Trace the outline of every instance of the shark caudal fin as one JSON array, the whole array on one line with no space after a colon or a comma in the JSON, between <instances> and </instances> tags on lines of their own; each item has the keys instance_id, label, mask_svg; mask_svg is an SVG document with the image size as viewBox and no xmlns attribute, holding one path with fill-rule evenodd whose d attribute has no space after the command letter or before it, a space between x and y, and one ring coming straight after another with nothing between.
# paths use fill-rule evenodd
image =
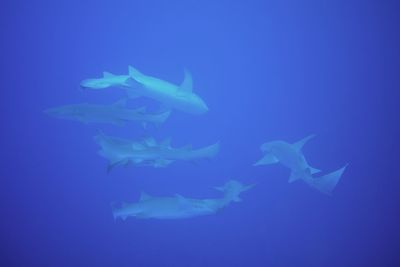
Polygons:
<instances>
[{"instance_id":1,"label":"shark caudal fin","mask_svg":"<svg viewBox=\"0 0 400 267\"><path fill-rule=\"evenodd\" d=\"M126 205L126 203L124 202L118 202L114 201L110 203L113 215L114 221L115 221L119 218L123 219L121 220L126 220L128 216L124 214L119 214L120 209Z\"/></svg>"},{"instance_id":2,"label":"shark caudal fin","mask_svg":"<svg viewBox=\"0 0 400 267\"><path fill-rule=\"evenodd\" d=\"M345 165L345 166L335 171L323 176L317 177L307 181L308 184L323 193L329 195L331 195L333 191L340 179L342 175L348 164Z\"/></svg>"}]
</instances>

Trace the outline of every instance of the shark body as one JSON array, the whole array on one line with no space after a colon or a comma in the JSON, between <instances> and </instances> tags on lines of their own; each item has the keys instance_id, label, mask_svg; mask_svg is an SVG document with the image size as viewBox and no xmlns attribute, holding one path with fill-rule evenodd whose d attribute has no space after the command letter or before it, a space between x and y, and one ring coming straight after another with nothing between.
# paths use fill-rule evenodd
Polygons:
<instances>
[{"instance_id":1,"label":"shark body","mask_svg":"<svg viewBox=\"0 0 400 267\"><path fill-rule=\"evenodd\" d=\"M183 81L179 86L157 78L145 75L129 65L129 75L131 78L131 84L130 88L127 88L128 94L133 97L142 96L148 97L156 100L162 103L166 108L173 108L191 114L202 114L208 111L208 108L205 102L197 95L192 91L192 76L186 69Z\"/></svg>"},{"instance_id":2,"label":"shark body","mask_svg":"<svg viewBox=\"0 0 400 267\"><path fill-rule=\"evenodd\" d=\"M280 163L291 170L289 181L291 183L300 179L307 183L307 184L323 193L330 195L340 179L347 165L333 172L323 176L315 177L313 175L320 172L320 170L312 167L308 164L302 152L303 146L315 135L311 135L293 144L288 143L284 141L275 141L264 143L260 148L264 155L261 159L254 164L254 166L273 164Z\"/></svg>"},{"instance_id":3,"label":"shark body","mask_svg":"<svg viewBox=\"0 0 400 267\"><path fill-rule=\"evenodd\" d=\"M219 143L198 149L193 149L189 146L178 148L171 147L169 138L158 144L153 138L146 138L137 142L121 138L113 137L102 134L95 136L95 140L101 147L99 154L109 160L108 170L110 171L114 166L131 164L139 166L165 167L177 160L187 160L191 161L206 158L212 158L219 152Z\"/></svg>"},{"instance_id":4,"label":"shark body","mask_svg":"<svg viewBox=\"0 0 400 267\"><path fill-rule=\"evenodd\" d=\"M119 206L113 205L113 215L115 220L119 218L123 220L127 219L129 217L134 217L140 219L181 219L214 214L219 210L230 204L232 202L237 202L241 201L239 195L243 192L251 189L254 185L243 185L239 182L234 180L230 180L224 186L216 188L224 193L224 197L215 199L199 199L187 198L180 195L176 195L172 197L154 197L144 193L142 193L138 202L134 203L123 203Z\"/></svg>"},{"instance_id":5,"label":"shark body","mask_svg":"<svg viewBox=\"0 0 400 267\"><path fill-rule=\"evenodd\" d=\"M49 115L57 118L73 120L79 121L85 123L107 123L117 125L123 125L127 122L134 122L132 121L141 122L145 126L149 123L157 125L161 124L170 116L170 111L168 111L157 113L147 113L145 108L131 109L126 108L126 100L123 99L111 105L100 105L84 103L79 104L67 105L48 109L44 112Z\"/></svg>"}]
</instances>

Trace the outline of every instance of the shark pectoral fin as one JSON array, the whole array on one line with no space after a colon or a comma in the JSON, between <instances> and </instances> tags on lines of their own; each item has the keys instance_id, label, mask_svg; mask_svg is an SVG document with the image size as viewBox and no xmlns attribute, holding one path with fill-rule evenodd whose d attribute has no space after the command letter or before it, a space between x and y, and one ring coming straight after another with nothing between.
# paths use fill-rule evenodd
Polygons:
<instances>
[{"instance_id":1,"label":"shark pectoral fin","mask_svg":"<svg viewBox=\"0 0 400 267\"><path fill-rule=\"evenodd\" d=\"M132 99L133 99L137 98L141 96L140 94L136 93L134 89L130 87L131 88L127 88L125 89L128 97Z\"/></svg>"},{"instance_id":2,"label":"shark pectoral fin","mask_svg":"<svg viewBox=\"0 0 400 267\"><path fill-rule=\"evenodd\" d=\"M180 86L180 90L187 92L192 92L192 89L193 85L191 73L186 69L184 69L184 79L181 85Z\"/></svg>"},{"instance_id":3,"label":"shark pectoral fin","mask_svg":"<svg viewBox=\"0 0 400 267\"><path fill-rule=\"evenodd\" d=\"M121 215L119 216L124 222L128 217L128 215ZM116 220L116 215L114 219Z\"/></svg>"},{"instance_id":4,"label":"shark pectoral fin","mask_svg":"<svg viewBox=\"0 0 400 267\"><path fill-rule=\"evenodd\" d=\"M104 71L103 73L103 77L106 78L114 77L115 75L109 72Z\"/></svg>"},{"instance_id":5,"label":"shark pectoral fin","mask_svg":"<svg viewBox=\"0 0 400 267\"><path fill-rule=\"evenodd\" d=\"M310 166L308 167L309 169L311 174L315 174L321 172L321 170L314 168Z\"/></svg>"},{"instance_id":6,"label":"shark pectoral fin","mask_svg":"<svg viewBox=\"0 0 400 267\"><path fill-rule=\"evenodd\" d=\"M110 162L107 167L107 173L110 173L113 168L118 165L123 164L127 164L128 160L124 160L126 159L123 160L119 160Z\"/></svg>"},{"instance_id":7,"label":"shark pectoral fin","mask_svg":"<svg viewBox=\"0 0 400 267\"><path fill-rule=\"evenodd\" d=\"M279 161L273 154L269 153L265 155L264 156L264 157L255 163L253 166L265 165L278 163Z\"/></svg>"},{"instance_id":8,"label":"shark pectoral fin","mask_svg":"<svg viewBox=\"0 0 400 267\"><path fill-rule=\"evenodd\" d=\"M112 106L117 107L125 107L127 103L127 98L122 98L112 104Z\"/></svg>"},{"instance_id":9,"label":"shark pectoral fin","mask_svg":"<svg viewBox=\"0 0 400 267\"><path fill-rule=\"evenodd\" d=\"M173 160L161 159L157 159L156 161L155 159L153 166L157 168L161 167L165 167L172 163L173 162L175 161Z\"/></svg>"},{"instance_id":10,"label":"shark pectoral fin","mask_svg":"<svg viewBox=\"0 0 400 267\"><path fill-rule=\"evenodd\" d=\"M223 192L224 190L225 192L225 188L221 186L217 187L214 187L215 190Z\"/></svg>"},{"instance_id":11,"label":"shark pectoral fin","mask_svg":"<svg viewBox=\"0 0 400 267\"><path fill-rule=\"evenodd\" d=\"M292 171L289 178L288 183L292 183L301 178L301 176L298 172Z\"/></svg>"},{"instance_id":12,"label":"shark pectoral fin","mask_svg":"<svg viewBox=\"0 0 400 267\"><path fill-rule=\"evenodd\" d=\"M132 143L131 146L133 150L142 150L146 148L142 145L144 144L136 143Z\"/></svg>"},{"instance_id":13,"label":"shark pectoral fin","mask_svg":"<svg viewBox=\"0 0 400 267\"><path fill-rule=\"evenodd\" d=\"M171 138L167 138L163 140L160 144L161 147L166 148L170 148L171 140Z\"/></svg>"},{"instance_id":14,"label":"shark pectoral fin","mask_svg":"<svg viewBox=\"0 0 400 267\"><path fill-rule=\"evenodd\" d=\"M233 201L236 202L240 202L243 200L238 196L237 196L233 198Z\"/></svg>"},{"instance_id":15,"label":"shark pectoral fin","mask_svg":"<svg viewBox=\"0 0 400 267\"><path fill-rule=\"evenodd\" d=\"M315 134L312 134L293 144L293 146L296 150L300 151L307 142L311 139L315 137Z\"/></svg>"},{"instance_id":16,"label":"shark pectoral fin","mask_svg":"<svg viewBox=\"0 0 400 267\"><path fill-rule=\"evenodd\" d=\"M157 146L157 143L155 139L151 137L148 137L143 140L143 144L147 146L148 147L153 147Z\"/></svg>"},{"instance_id":17,"label":"shark pectoral fin","mask_svg":"<svg viewBox=\"0 0 400 267\"><path fill-rule=\"evenodd\" d=\"M138 113L146 113L147 109L144 105L143 107L137 108L132 110L133 112Z\"/></svg>"}]
</instances>

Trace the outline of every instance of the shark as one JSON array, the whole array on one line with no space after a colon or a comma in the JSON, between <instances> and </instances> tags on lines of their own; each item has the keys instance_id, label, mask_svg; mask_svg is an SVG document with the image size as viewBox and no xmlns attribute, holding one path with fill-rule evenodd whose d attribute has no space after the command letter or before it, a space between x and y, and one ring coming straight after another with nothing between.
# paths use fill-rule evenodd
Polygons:
<instances>
[{"instance_id":1,"label":"shark","mask_svg":"<svg viewBox=\"0 0 400 267\"><path fill-rule=\"evenodd\" d=\"M171 112L169 111L165 111L157 113L147 113L146 108L144 107L133 109L126 108L126 99L122 99L110 105L103 105L83 103L77 104L67 105L51 108L44 111L48 115L58 118L79 121L86 124L93 123L106 123L121 126L128 122L141 122L144 128L146 128L148 123L159 125L166 121Z\"/></svg>"},{"instance_id":2,"label":"shark","mask_svg":"<svg viewBox=\"0 0 400 267\"><path fill-rule=\"evenodd\" d=\"M328 174L316 177L315 175L321 172L320 170L310 166L306 160L302 152L303 146L311 139L315 137L315 135L310 135L292 144L281 140L273 141L262 144L260 148L264 156L253 165L256 166L279 163L290 169L291 173L289 179L289 183L299 180L303 180L308 185L327 195L331 195L348 164L341 168Z\"/></svg>"},{"instance_id":3,"label":"shark","mask_svg":"<svg viewBox=\"0 0 400 267\"><path fill-rule=\"evenodd\" d=\"M169 138L158 143L153 137L147 137L138 141L134 141L122 138L109 136L101 133L94 137L100 148L99 155L109 160L108 171L119 165L127 165L131 164L138 166L165 167L178 160L191 161L196 161L203 158L213 158L219 151L219 142L199 149L194 149L190 146L186 146L178 148L171 147L170 140Z\"/></svg>"},{"instance_id":4,"label":"shark","mask_svg":"<svg viewBox=\"0 0 400 267\"><path fill-rule=\"evenodd\" d=\"M152 196L142 192L139 201L132 203L127 203L123 202L118 205L114 202L112 205L112 211L114 220L120 219L125 220L129 217L133 217L139 219L182 219L195 217L214 214L219 210L227 206L233 202L241 202L240 194L251 189L255 184L244 185L235 180L230 180L220 187L215 187L225 195L222 198L204 199L187 198L181 195L177 194L171 197L160 197Z\"/></svg>"},{"instance_id":5,"label":"shark","mask_svg":"<svg viewBox=\"0 0 400 267\"><path fill-rule=\"evenodd\" d=\"M199 96L193 92L193 86L192 77L189 71L185 69L183 82L179 85L174 84L154 77L148 76L131 66L129 66L130 86L126 88L128 95L132 97L143 96L156 100L162 103L162 105L168 108L172 108L191 114L202 114L208 112L208 107L204 101Z\"/></svg>"},{"instance_id":6,"label":"shark","mask_svg":"<svg viewBox=\"0 0 400 267\"><path fill-rule=\"evenodd\" d=\"M80 84L81 88L86 89L99 90L108 88L113 87L119 87L126 88L130 86L130 76L128 75L116 75L106 71L103 72L103 77L99 78L92 78L83 80Z\"/></svg>"}]
</instances>

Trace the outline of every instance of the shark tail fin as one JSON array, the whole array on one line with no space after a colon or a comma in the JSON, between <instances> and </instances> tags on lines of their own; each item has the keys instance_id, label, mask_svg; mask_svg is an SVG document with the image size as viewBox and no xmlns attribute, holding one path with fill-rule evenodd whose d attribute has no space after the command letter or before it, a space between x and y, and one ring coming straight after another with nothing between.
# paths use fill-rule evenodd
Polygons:
<instances>
[{"instance_id":1,"label":"shark tail fin","mask_svg":"<svg viewBox=\"0 0 400 267\"><path fill-rule=\"evenodd\" d=\"M345 166L335 171L325 175L318 177L314 178L308 182L309 185L315 188L321 192L328 195L331 195L333 191L340 179L343 173L347 166L347 163Z\"/></svg>"}]
</instances>

